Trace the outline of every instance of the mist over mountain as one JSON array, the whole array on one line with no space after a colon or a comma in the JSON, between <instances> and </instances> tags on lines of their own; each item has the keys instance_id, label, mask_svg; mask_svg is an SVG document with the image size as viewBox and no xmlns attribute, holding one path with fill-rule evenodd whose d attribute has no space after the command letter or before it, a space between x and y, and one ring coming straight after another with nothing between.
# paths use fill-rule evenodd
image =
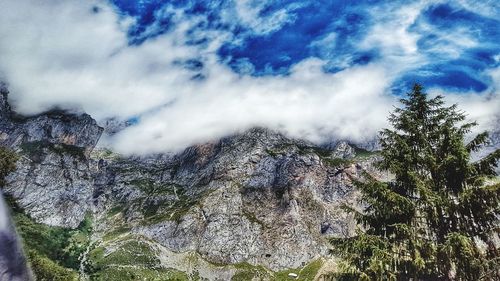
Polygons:
<instances>
[{"instance_id":1,"label":"mist over mountain","mask_svg":"<svg viewBox=\"0 0 500 281\"><path fill-rule=\"evenodd\" d=\"M20 157L16 170L7 177L7 183L3 188L14 214L14 219L25 246L34 274L46 278L109 280L144 278L148 280L197 280L201 278L212 280L225 280L254 277L271 280L302 272L309 280L330 271L333 267L329 259L329 238L350 235L354 230L353 217L341 209L343 204L355 205L357 196L352 181L366 171L385 179L389 175L375 170L373 164L379 155L343 142L327 147L319 147L308 141L290 138L266 128L255 128L214 141L189 147L181 152L128 157L114 152L105 147L95 148L102 133L112 131L100 127L89 115L52 111L29 117L19 115L10 111L5 88L0 99L2 120L0 124L1 145L15 151Z\"/></svg>"},{"instance_id":2,"label":"mist over mountain","mask_svg":"<svg viewBox=\"0 0 500 281\"><path fill-rule=\"evenodd\" d=\"M133 124L109 140L115 150L128 154L146 154L151 152L180 151L187 146L212 140L257 126L271 128L290 136L319 143L343 139L359 142L373 139L379 129L387 125L385 117L411 83L418 81L424 84L431 94L445 94L448 102L459 102L463 109L484 128L493 128L500 106L499 89L498 4L494 1L394 1L390 3L374 1L359 1L354 4L343 1L288 1L284 3L272 1L200 1L193 2L133 1L52 1L41 3L34 1L0 1L2 10L15 12L5 14L0 20L0 75L14 93L9 97L15 109L22 114L36 114L55 107L87 112L100 123L112 118Z\"/></svg>"}]
</instances>

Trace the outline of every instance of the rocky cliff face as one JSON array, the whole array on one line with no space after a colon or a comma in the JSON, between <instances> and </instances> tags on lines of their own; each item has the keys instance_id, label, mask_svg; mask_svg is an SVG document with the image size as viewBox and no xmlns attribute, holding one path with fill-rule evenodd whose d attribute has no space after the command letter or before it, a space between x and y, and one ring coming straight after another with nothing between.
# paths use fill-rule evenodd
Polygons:
<instances>
[{"instance_id":1,"label":"rocky cliff face","mask_svg":"<svg viewBox=\"0 0 500 281\"><path fill-rule=\"evenodd\" d=\"M319 147L307 142L292 139L280 134L260 127L213 142L190 147L178 154L164 154L145 157L124 157L104 148L95 148L103 129L87 114L73 114L57 111L30 117L17 116L11 111L7 101L7 93L4 88L0 97L0 144L13 148L21 155L16 172L9 176L5 192L36 222L56 227L75 228L76 237L82 234L88 235L77 257L81 262L77 268L82 277L94 280L161 280L170 279L248 280L253 279L278 280L289 273L298 273L301 279L308 280L320 275L321 271L329 266L324 258L328 256L328 238L351 235L354 229L353 218L342 210L342 205L357 206L357 193L351 184L364 170L382 179L389 176L375 170L373 164L377 159L377 154L357 148L345 142ZM92 221L92 232L80 231L82 222ZM112 133L119 126L110 121L108 133Z\"/></svg>"},{"instance_id":2,"label":"rocky cliff face","mask_svg":"<svg viewBox=\"0 0 500 281\"><path fill-rule=\"evenodd\" d=\"M45 143L71 146L82 149L86 155L95 147L99 139L103 129L97 125L96 121L92 119L89 115L83 113L79 114L66 112L59 110L50 111L39 115L26 117L18 115L11 111L10 107L7 101L8 92L4 87L0 87L0 126L0 144L7 146L16 147L26 143L40 142Z\"/></svg>"},{"instance_id":3,"label":"rocky cliff face","mask_svg":"<svg viewBox=\"0 0 500 281\"><path fill-rule=\"evenodd\" d=\"M227 279L242 272L237 265L261 266L270 272L303 267L328 255L328 237L349 235L353 230L353 220L340 208L342 204L355 205L356 193L351 184L351 179L357 176L372 159L345 160L355 157L356 151L344 142L330 149L320 148L306 142L290 139L278 133L258 128L211 143L191 147L179 154L168 154L145 157L122 157L102 148L92 152L103 130L87 115L54 111L31 117L16 116L8 106L6 93L4 89L0 98L1 111L0 144L14 148L21 156L16 172L9 176L5 191L34 220L48 225L75 228L90 214L93 218L92 246L88 249L82 271L107 279L113 278L113 270L124 265L108 260L121 251L135 252L130 247L149 253L147 267L170 268L212 279ZM194 265L184 262L187 258L198 261Z\"/></svg>"},{"instance_id":4,"label":"rocky cliff face","mask_svg":"<svg viewBox=\"0 0 500 281\"><path fill-rule=\"evenodd\" d=\"M353 229L353 220L339 208L344 204L354 205L356 196L351 184L351 178L356 177L363 167L334 156L338 152L321 149L304 142L290 140L279 134L263 129L253 129L242 134L226 138L219 142L190 147L181 154L141 159L101 159L96 177L94 198L98 207L112 214L112 220L104 228L116 223L115 227L130 229L131 233L149 238L172 252L196 252L203 258L215 264L234 264L246 262L275 270L300 267L315 259L328 255L327 237L349 235Z\"/></svg>"},{"instance_id":5,"label":"rocky cliff face","mask_svg":"<svg viewBox=\"0 0 500 281\"><path fill-rule=\"evenodd\" d=\"M93 188L91 166L88 156L98 141L102 130L90 116L85 114L71 114L59 111L54 111L31 117L16 116L10 109L7 102L7 91L2 89L0 97L1 114L2 118L0 122L0 145L11 147L17 151L21 157L17 164L17 170L9 179L9 184L5 187L5 191L16 199L18 204L28 212L37 221L52 225L75 227L82 221L89 204Z\"/></svg>"}]
</instances>

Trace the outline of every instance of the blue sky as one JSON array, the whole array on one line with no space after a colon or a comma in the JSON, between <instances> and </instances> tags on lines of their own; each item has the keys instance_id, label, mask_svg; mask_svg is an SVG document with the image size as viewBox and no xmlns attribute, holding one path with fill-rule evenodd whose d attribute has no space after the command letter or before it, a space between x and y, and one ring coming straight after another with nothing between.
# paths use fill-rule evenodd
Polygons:
<instances>
[{"instance_id":1,"label":"blue sky","mask_svg":"<svg viewBox=\"0 0 500 281\"><path fill-rule=\"evenodd\" d=\"M430 95L443 94L448 103L458 103L471 119L478 121L481 130L498 126L500 111L500 2L495 0L377 1L286 1L218 0L210 1L108 0L68 1L0 0L0 10L9 12L0 17L0 79L8 83L14 108L22 114L35 114L56 107L86 112L102 123L111 118L134 121L132 125L113 137L103 138L102 143L120 152L138 154L179 150L189 145L206 142L256 126L268 127L294 137L318 143L341 139L359 143L373 140L379 130L387 125L387 116L413 82L423 83Z\"/></svg>"},{"instance_id":2,"label":"blue sky","mask_svg":"<svg viewBox=\"0 0 500 281\"><path fill-rule=\"evenodd\" d=\"M129 1L113 0L118 12L135 17L139 20L129 30L130 44L140 44L144 41L175 28L175 23L171 21L172 14L163 14L157 13L167 6L172 6L185 11L185 17L202 15L209 20L188 31L195 34L210 30L224 30L232 35L231 39L223 43L217 51L218 59L238 73L259 76L287 75L294 64L311 57L317 57L327 62L323 70L330 72L337 72L354 65L365 64L381 59L382 45L358 47L368 35L369 27L391 19L383 19L384 8L379 12L372 12L377 8L388 6L387 10L408 5L411 1L255 1L248 6L260 6L252 21L266 25L266 20L284 12L284 16L270 28L262 27L263 31L255 30L254 26L239 22L233 18L228 18L222 15L236 5L231 1ZM417 35L417 52L424 57L425 61L401 74L400 78L393 83L398 87L417 81L429 87L438 87L460 91L483 91L491 85L491 78L481 73L486 69L498 67L500 60L500 4L496 1L469 1L468 6L458 1L436 1L425 6L407 30L411 34ZM210 38L194 36L185 44L194 44L202 47ZM145 31L148 27L159 22L161 26L157 31L149 34Z\"/></svg>"}]
</instances>

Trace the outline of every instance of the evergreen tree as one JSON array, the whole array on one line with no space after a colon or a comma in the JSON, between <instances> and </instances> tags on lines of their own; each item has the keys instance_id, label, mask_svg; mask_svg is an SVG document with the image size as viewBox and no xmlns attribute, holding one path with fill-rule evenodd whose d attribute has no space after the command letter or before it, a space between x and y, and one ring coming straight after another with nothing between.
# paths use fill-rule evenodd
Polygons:
<instances>
[{"instance_id":1,"label":"evergreen tree","mask_svg":"<svg viewBox=\"0 0 500 281\"><path fill-rule=\"evenodd\" d=\"M500 280L499 270L500 266L498 250L491 239L498 235L500 203L500 184L486 185L485 180L495 176L495 168L500 155L499 149L477 162L471 162L471 153L478 150L488 143L487 132L477 135L470 143L464 144L464 138L477 123L465 123L465 114L457 110L457 105L445 106L442 97L428 98L420 85L415 84L407 99L401 99L402 108L398 108L388 117L393 129L384 129L380 134L380 139L382 159L379 164L379 168L390 172L395 178L389 182L381 182L366 174L363 180L355 183L361 192L362 211L349 208L363 229L358 231L354 237L342 239L333 239L334 253L343 258L337 278L341 280Z\"/></svg>"}]
</instances>

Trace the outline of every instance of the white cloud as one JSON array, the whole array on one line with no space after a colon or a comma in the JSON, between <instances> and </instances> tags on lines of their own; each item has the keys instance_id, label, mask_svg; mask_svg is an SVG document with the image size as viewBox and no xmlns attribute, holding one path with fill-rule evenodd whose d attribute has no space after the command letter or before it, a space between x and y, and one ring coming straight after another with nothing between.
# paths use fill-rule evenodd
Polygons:
<instances>
[{"instance_id":1,"label":"white cloud","mask_svg":"<svg viewBox=\"0 0 500 281\"><path fill-rule=\"evenodd\" d=\"M418 41L424 34L432 34L436 37L433 41L433 46L427 46L427 52L438 53L443 57L452 58L458 58L464 49L475 47L479 44L474 37L477 30L470 26L460 26L460 23L454 23L458 26L452 30L441 30L428 23L423 19L418 20L421 12L433 4L439 3L435 1L416 1L411 4L403 5L392 3L386 4L372 10L371 13L372 17L376 19L374 26L368 31L368 35L361 43L360 47L368 49L375 47L379 47L386 57L392 57L397 60L403 59L407 61L416 64L423 62L427 63L428 59L418 51Z\"/></svg>"},{"instance_id":2,"label":"white cloud","mask_svg":"<svg viewBox=\"0 0 500 281\"><path fill-rule=\"evenodd\" d=\"M120 151L129 151L134 148L135 152L161 151L167 149L180 149L188 145L220 137L228 133L256 126L264 126L283 131L294 137L304 138L314 141L322 141L332 136L357 140L372 137L384 123L393 102L392 98L384 95L388 79L383 68L376 66L368 66L350 69L333 75L321 72L322 62L315 60L307 60L296 66L289 77L263 77L259 78L247 77L239 77L226 68L215 65L211 66L214 76L197 86L193 91L179 99L176 103L141 119L140 125L124 131L116 136L116 148ZM137 143L145 143L149 146L136 146Z\"/></svg>"},{"instance_id":3,"label":"white cloud","mask_svg":"<svg viewBox=\"0 0 500 281\"><path fill-rule=\"evenodd\" d=\"M427 5L423 2L418 2L410 5L401 5L386 4L372 10L371 15L377 19L377 23L368 31L369 34L361 44L361 47L368 48L372 48L376 46L380 47L387 55L394 56L405 56L416 55L418 49L417 42L419 35L408 31L408 29L415 21L420 14L421 10Z\"/></svg>"},{"instance_id":4,"label":"white cloud","mask_svg":"<svg viewBox=\"0 0 500 281\"><path fill-rule=\"evenodd\" d=\"M175 85L184 82L189 75L186 71L172 67L172 63L175 59L191 57L195 54L192 49L183 46L179 36L186 27L180 26L176 32L147 41L139 47L127 47L126 28L122 23L130 23L130 18L120 21L114 11L102 1L51 1L47 2L33 1L1 1L0 6L1 11L15 11L0 17L0 71L8 80L15 106L21 113L30 114L45 110L56 104L81 106L96 118L102 118L112 114L124 117L140 113L153 107L169 102L176 98L178 93L172 91ZM95 5L100 6L100 12L94 14L91 9Z\"/></svg>"},{"instance_id":5,"label":"white cloud","mask_svg":"<svg viewBox=\"0 0 500 281\"><path fill-rule=\"evenodd\" d=\"M458 0L457 2L465 8L473 12L481 15L482 16L493 18L493 19L497 19L500 12L500 3L496 0Z\"/></svg>"},{"instance_id":6,"label":"white cloud","mask_svg":"<svg viewBox=\"0 0 500 281\"><path fill-rule=\"evenodd\" d=\"M289 12L297 8L297 5L289 5L270 14L265 16L261 16L260 13L265 9L268 4L266 1L244 0L235 0L235 11L240 23L252 29L253 32L257 34L265 34L270 33L279 29L285 24L295 21L296 17Z\"/></svg>"},{"instance_id":7,"label":"white cloud","mask_svg":"<svg viewBox=\"0 0 500 281\"><path fill-rule=\"evenodd\" d=\"M407 65L407 57L396 60L389 56L373 64L352 67L333 74L321 71L324 62L314 59L304 60L293 68L289 76L257 77L239 75L220 63L215 53L219 45L231 35L213 30L202 35L211 37L210 43L203 50L185 45L185 31L205 18L199 17L186 19L176 13L176 28L171 32L148 40L137 46L127 46L126 27L134 21L129 18L119 18L106 1L32 1L24 0L12 1L0 0L0 10L7 11L0 19L0 71L9 84L15 108L25 114L37 113L53 106L79 107L98 119L118 116L123 119L140 116L139 124L126 129L111 139L111 145L122 153L145 153L178 150L192 144L218 138L254 126L264 126L280 130L290 135L320 142L334 137L360 141L371 137L386 124L386 118L395 100L387 91L393 80ZM173 62L191 58L202 58L206 80L190 81L192 73ZM412 40L401 48L411 53ZM100 6L100 12L92 13L93 5ZM387 48L394 47L392 42Z\"/></svg>"},{"instance_id":8,"label":"white cloud","mask_svg":"<svg viewBox=\"0 0 500 281\"><path fill-rule=\"evenodd\" d=\"M428 92L433 96L440 94L445 97L445 101L449 104L458 104L459 110L463 110L467 115L467 120L477 122L479 126L474 129L474 133L478 133L486 130L490 131L494 130L498 130L498 121L500 117L500 67L495 67L497 68L488 69L484 74L489 76L493 82L491 86L483 92L479 93L474 92L462 93L445 92L440 89L429 89Z\"/></svg>"}]
</instances>

